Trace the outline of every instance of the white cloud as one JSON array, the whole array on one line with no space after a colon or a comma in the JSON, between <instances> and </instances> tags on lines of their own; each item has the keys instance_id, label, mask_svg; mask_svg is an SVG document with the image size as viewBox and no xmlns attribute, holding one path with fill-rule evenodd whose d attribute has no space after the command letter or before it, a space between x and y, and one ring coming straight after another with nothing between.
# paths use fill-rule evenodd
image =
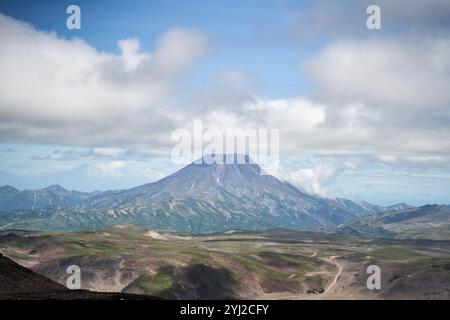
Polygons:
<instances>
[{"instance_id":1,"label":"white cloud","mask_svg":"<svg viewBox=\"0 0 450 320\"><path fill-rule=\"evenodd\" d=\"M126 151L127 150L116 148L93 148L92 151L93 155L101 157L117 157L123 155Z\"/></svg>"},{"instance_id":2,"label":"white cloud","mask_svg":"<svg viewBox=\"0 0 450 320\"><path fill-rule=\"evenodd\" d=\"M127 165L125 161L110 161L106 162L101 162L94 165L88 168L87 171L88 176L93 177L99 177L103 178L108 177L120 177L124 175L123 169L126 168Z\"/></svg>"},{"instance_id":3,"label":"white cloud","mask_svg":"<svg viewBox=\"0 0 450 320\"><path fill-rule=\"evenodd\" d=\"M302 164L300 169L291 168L290 166L284 167L281 176L283 178L307 193L327 197L333 196L330 193L330 189L336 182L340 174L351 172L358 168L360 168L361 164L359 160L346 157L327 157L317 162L306 164L307 163ZM290 168L292 170L286 170Z\"/></svg>"},{"instance_id":4,"label":"white cloud","mask_svg":"<svg viewBox=\"0 0 450 320\"><path fill-rule=\"evenodd\" d=\"M325 107L302 97L299 97L294 99L288 99L270 100L266 101L262 100L257 100L256 103L247 104L245 107L253 114L253 112L259 112L263 117L265 122L269 127L293 129L300 131L309 132L321 124L325 122L326 112Z\"/></svg>"},{"instance_id":5,"label":"white cloud","mask_svg":"<svg viewBox=\"0 0 450 320\"><path fill-rule=\"evenodd\" d=\"M169 30L159 41L154 57L157 68L161 74L176 75L181 71L183 71L190 67L197 58L204 54L207 49L207 42L204 36L200 31L184 29L184 28L177 27Z\"/></svg>"},{"instance_id":6,"label":"white cloud","mask_svg":"<svg viewBox=\"0 0 450 320\"><path fill-rule=\"evenodd\" d=\"M440 157L448 160L450 155L450 140L440 138L450 135L450 90L450 59L450 37L424 36L418 41L412 38L398 37L395 41L387 39L376 39L356 41L339 41L326 46L322 51L303 66L315 86L315 99L326 105L326 121L319 135L312 139L316 146L321 146L324 150L377 155L407 159L426 159Z\"/></svg>"},{"instance_id":7,"label":"white cloud","mask_svg":"<svg viewBox=\"0 0 450 320\"><path fill-rule=\"evenodd\" d=\"M232 110L237 112L246 103L255 101L259 95L262 85L262 80L256 75L244 69L230 69L228 70L222 70L209 74L204 85L193 94L191 105L198 112L204 112L213 110L228 111Z\"/></svg>"},{"instance_id":8,"label":"white cloud","mask_svg":"<svg viewBox=\"0 0 450 320\"><path fill-rule=\"evenodd\" d=\"M122 54L122 58L126 71L129 72L137 68L142 61L151 59L151 55L144 53L139 53L140 43L139 39L134 38L127 39L118 41L118 46L120 47Z\"/></svg>"},{"instance_id":9,"label":"white cloud","mask_svg":"<svg viewBox=\"0 0 450 320\"><path fill-rule=\"evenodd\" d=\"M328 46L306 64L304 69L316 85L321 95L331 100L346 103L350 103L358 101L377 107L394 108L406 108L408 112L415 108L427 109L433 107L444 106L448 107L450 103L450 93L448 89L450 85L450 61L448 57L450 50L450 38L424 38L419 42L415 39L398 39L392 40L341 41Z\"/></svg>"},{"instance_id":10,"label":"white cloud","mask_svg":"<svg viewBox=\"0 0 450 320\"><path fill-rule=\"evenodd\" d=\"M0 136L2 141L15 141L70 144L75 145L111 146L136 144L157 146L161 135L166 129L169 133L173 125L170 116L173 91L177 81L207 49L207 40L200 31L174 27L161 36L153 53L141 52L139 40L135 39L126 39L118 42L122 54L116 55L98 51L81 39L67 40L59 37L55 34L36 30L30 25L0 14Z\"/></svg>"},{"instance_id":11,"label":"white cloud","mask_svg":"<svg viewBox=\"0 0 450 320\"><path fill-rule=\"evenodd\" d=\"M294 171L289 174L287 180L291 181L295 185L299 187L306 192L312 194L323 196L328 196L328 191L327 187L335 180L337 169L334 164L320 164L312 168L305 168Z\"/></svg>"},{"instance_id":12,"label":"white cloud","mask_svg":"<svg viewBox=\"0 0 450 320\"><path fill-rule=\"evenodd\" d=\"M371 155L383 160L446 161L450 158L450 140L441 138L450 135L450 38L443 36L424 36L418 41L413 38L399 37L394 41L382 38L353 41L335 41L326 46L315 56L303 64L304 70L316 87L315 94L309 97L285 98L269 100L258 98L256 77L242 69L223 71L213 77L219 82L196 95L194 101L186 102L186 92L180 92L179 80L208 49L208 43L200 31L173 27L159 38L154 52L142 52L138 39L132 38L118 41L122 54L100 52L80 39L68 40L60 38L55 34L39 31L29 25L0 14L0 141L76 145L91 148L89 153L81 156L107 158L117 161L138 149L169 154L174 144L170 142L171 133L175 128L187 127L196 119L204 120L205 128L280 129L280 149L283 154L356 154ZM68 153L51 155L56 159L66 159L75 156Z\"/></svg>"}]
</instances>

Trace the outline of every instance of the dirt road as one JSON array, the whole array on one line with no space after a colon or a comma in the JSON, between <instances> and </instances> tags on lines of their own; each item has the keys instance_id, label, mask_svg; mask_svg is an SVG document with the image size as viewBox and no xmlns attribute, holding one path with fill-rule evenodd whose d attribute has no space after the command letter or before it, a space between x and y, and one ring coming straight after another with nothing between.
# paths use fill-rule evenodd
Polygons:
<instances>
[{"instance_id":1,"label":"dirt road","mask_svg":"<svg viewBox=\"0 0 450 320\"><path fill-rule=\"evenodd\" d=\"M255 299L259 299L290 300L302 300L319 299L323 299L327 297L332 291L332 290L336 285L343 271L343 267L340 263L335 260L336 258L335 256L331 256L328 258L317 258L329 264L336 265L337 271L333 278L332 282L324 289L324 292L317 294L310 294L302 293L294 294L290 292L280 292L267 294L263 294ZM319 273L324 273L321 271L319 272L314 272L309 275ZM317 255L317 252L312 253L312 257Z\"/></svg>"},{"instance_id":2,"label":"dirt road","mask_svg":"<svg viewBox=\"0 0 450 320\"><path fill-rule=\"evenodd\" d=\"M331 256L330 258L319 258L322 260L335 265L338 269L338 271L334 277L333 280L324 291L321 295L322 296L326 296L333 288L336 284L343 270L343 269L342 265L338 262L334 260L335 258L335 256Z\"/></svg>"}]
</instances>

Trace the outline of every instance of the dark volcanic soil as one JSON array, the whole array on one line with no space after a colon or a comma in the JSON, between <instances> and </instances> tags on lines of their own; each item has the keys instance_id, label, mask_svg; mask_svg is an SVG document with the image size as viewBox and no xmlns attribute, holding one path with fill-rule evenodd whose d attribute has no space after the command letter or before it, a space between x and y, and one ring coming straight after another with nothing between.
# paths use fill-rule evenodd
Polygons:
<instances>
[{"instance_id":1,"label":"dark volcanic soil","mask_svg":"<svg viewBox=\"0 0 450 320\"><path fill-rule=\"evenodd\" d=\"M91 292L86 290L70 290L62 285L32 271L16 263L0 254L0 300L45 300L49 299L64 300L85 300L89 299L100 300L105 300L134 299L138 300L147 299L155 299L152 297L132 294L110 293Z\"/></svg>"}]
</instances>

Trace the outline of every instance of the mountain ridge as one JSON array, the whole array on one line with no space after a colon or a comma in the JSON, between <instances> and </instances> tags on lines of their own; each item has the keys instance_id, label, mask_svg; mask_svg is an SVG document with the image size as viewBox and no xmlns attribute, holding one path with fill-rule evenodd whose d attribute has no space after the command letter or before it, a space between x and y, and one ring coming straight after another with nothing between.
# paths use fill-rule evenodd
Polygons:
<instances>
[{"instance_id":1,"label":"mountain ridge","mask_svg":"<svg viewBox=\"0 0 450 320\"><path fill-rule=\"evenodd\" d=\"M335 232L342 234L351 234L359 236L375 238L418 239L423 238L439 240L446 240L450 239L450 206L433 204L434 205L425 205L420 207L404 209L372 214L352 220L336 228Z\"/></svg>"},{"instance_id":2,"label":"mountain ridge","mask_svg":"<svg viewBox=\"0 0 450 320\"><path fill-rule=\"evenodd\" d=\"M64 224L63 220L70 218L76 228L86 227L89 222L98 227L116 223L130 223L140 226L192 232L217 232L233 229L261 230L275 228L284 228L300 230L309 230L326 227L332 227L362 216L384 210L384 208L366 203L360 203L344 198L330 199L304 193L289 183L267 174L263 174L261 167L248 158L244 158L244 163L227 164L206 162L203 158L188 165L172 174L154 182L123 190L92 193L85 193L66 190L60 186L56 185L34 191L26 190L18 193L8 188L0 187L0 196L3 190L12 198L5 201L0 201L0 210L4 211L22 210L21 214L2 214L0 221L21 225L18 217L56 220L61 228ZM7 204L13 204L8 210Z\"/></svg>"}]
</instances>

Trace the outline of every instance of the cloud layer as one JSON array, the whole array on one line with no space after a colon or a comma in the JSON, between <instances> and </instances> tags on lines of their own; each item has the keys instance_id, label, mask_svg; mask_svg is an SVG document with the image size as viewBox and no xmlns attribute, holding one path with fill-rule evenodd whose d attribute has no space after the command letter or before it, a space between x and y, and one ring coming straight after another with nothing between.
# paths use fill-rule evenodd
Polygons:
<instances>
[{"instance_id":1,"label":"cloud layer","mask_svg":"<svg viewBox=\"0 0 450 320\"><path fill-rule=\"evenodd\" d=\"M280 130L280 151L287 154L358 154L371 155L382 161L390 162L398 160L447 163L450 158L450 140L441 138L450 136L450 36L442 33L421 33L420 39L408 34L392 37L355 38L351 41L342 39L329 42L307 61L303 61L301 70L315 90L309 97L284 98L268 100L258 96L258 78L244 70L226 70L212 77L211 84L188 94L181 81L208 50L209 42L201 31L177 27L164 32L156 43L154 52L141 51L139 39L132 38L119 41L120 54L100 52L80 39L66 40L54 34L37 30L30 25L0 14L0 142L45 143L103 148L103 150L144 149L162 152L168 156L174 144L170 140L172 131L181 127L189 127L195 120L201 120L205 127L224 129L267 128ZM410 9L411 15L416 19L419 11ZM55 154L61 158L71 155Z\"/></svg>"},{"instance_id":2,"label":"cloud layer","mask_svg":"<svg viewBox=\"0 0 450 320\"><path fill-rule=\"evenodd\" d=\"M201 32L182 28L173 28L164 33L157 42L155 52L151 53L140 51L140 42L136 39L127 39L117 42L122 54L116 55L98 51L81 39L68 40L60 38L55 34L36 30L30 25L0 14L0 100L0 136L3 141L20 141L42 143L55 143L79 145L118 145L132 142L148 145L157 145L159 134L172 128L170 117L171 96L179 79L207 49L207 40Z\"/></svg>"}]
</instances>

